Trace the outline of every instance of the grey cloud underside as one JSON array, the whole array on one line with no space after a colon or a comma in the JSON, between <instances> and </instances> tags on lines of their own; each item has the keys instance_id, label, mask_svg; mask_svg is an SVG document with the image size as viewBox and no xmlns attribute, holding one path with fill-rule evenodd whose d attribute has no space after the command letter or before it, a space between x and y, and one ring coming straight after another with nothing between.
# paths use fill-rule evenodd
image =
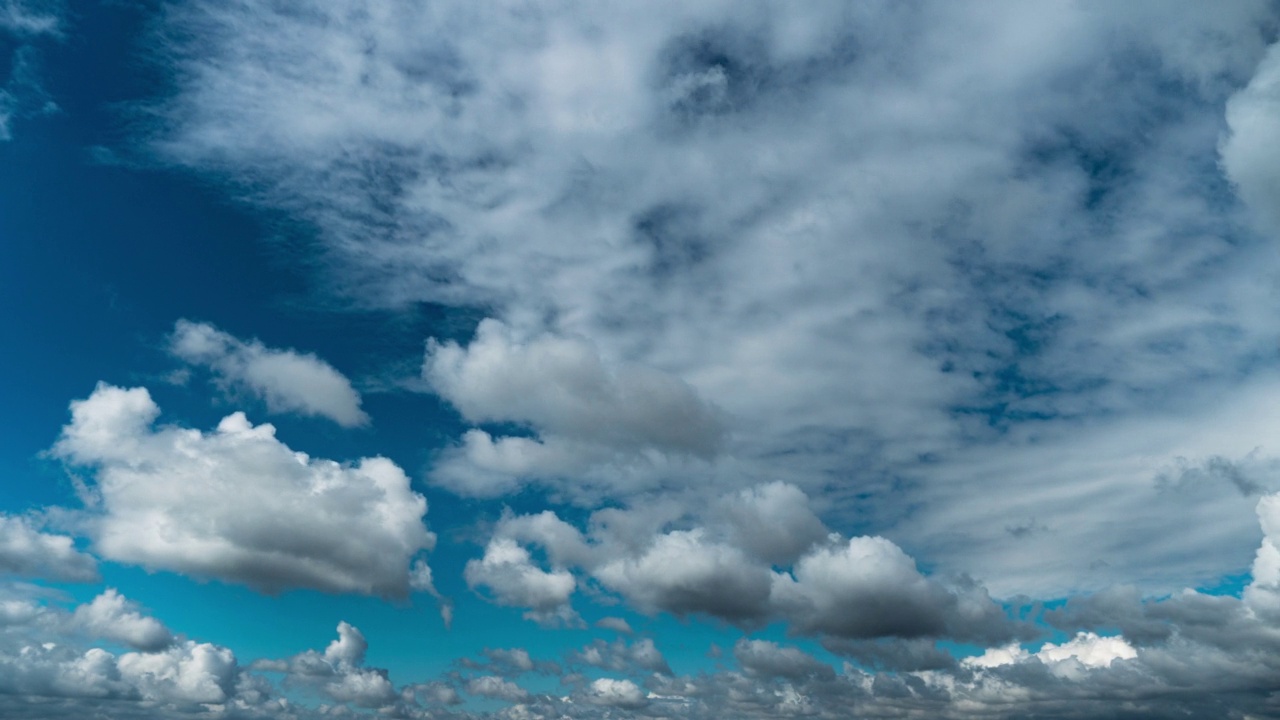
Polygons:
<instances>
[{"instance_id":1,"label":"grey cloud underside","mask_svg":"<svg viewBox=\"0 0 1280 720\"><path fill-rule=\"evenodd\" d=\"M725 496L717 503L718 511L704 514L679 502L600 510L588 517L584 533L549 511L528 515L506 514L497 525L482 557L469 561L464 572L468 585L496 604L526 609L526 617L545 625L581 623L572 601L579 589L615 595L642 613L711 617L753 630L777 619L787 623L790 633L846 640L885 638L942 638L990 644L1028 635L1029 628L1009 617L980 584L967 577L924 576L903 549L882 537L847 537L829 532L808 507L808 499L795 485L772 483Z\"/></svg>"}]
</instances>

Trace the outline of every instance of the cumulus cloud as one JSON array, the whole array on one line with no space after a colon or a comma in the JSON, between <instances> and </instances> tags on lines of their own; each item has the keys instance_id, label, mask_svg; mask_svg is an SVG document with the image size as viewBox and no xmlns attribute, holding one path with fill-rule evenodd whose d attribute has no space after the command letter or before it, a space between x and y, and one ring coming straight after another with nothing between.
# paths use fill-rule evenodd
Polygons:
<instances>
[{"instance_id":1,"label":"cumulus cloud","mask_svg":"<svg viewBox=\"0 0 1280 720\"><path fill-rule=\"evenodd\" d=\"M771 589L771 575L765 567L751 563L736 547L707 541L703 532L696 530L674 531L657 537L650 548L637 557L623 557L605 562L593 571L603 584L621 594L642 611L651 613L665 611L680 615L700 613L746 623L758 622L768 603Z\"/></svg>"},{"instance_id":2,"label":"cumulus cloud","mask_svg":"<svg viewBox=\"0 0 1280 720\"><path fill-rule=\"evenodd\" d=\"M169 646L173 640L171 633L159 620L142 614L135 603L128 600L113 588L109 588L89 603L79 606L74 613L72 622L94 636L123 643L134 649L149 652L161 650Z\"/></svg>"},{"instance_id":3,"label":"cumulus cloud","mask_svg":"<svg viewBox=\"0 0 1280 720\"><path fill-rule=\"evenodd\" d=\"M527 426L538 433L541 441L520 437L495 438L477 429L465 434L462 454L447 456L452 463L464 459L481 470L506 476L506 483L464 482L457 467L443 467L438 474L457 490L481 495L510 490L520 478L555 478L580 474L594 464L613 459L620 453L628 459L646 450L710 458L718 452L725 432L716 412L680 379L651 369L629 365L607 366L591 343L582 338L541 335L523 341L500 320L482 320L471 343L464 348L456 342L429 342L423 374L435 391L455 406L465 419L473 423L511 422Z\"/></svg>"},{"instance_id":4,"label":"cumulus cloud","mask_svg":"<svg viewBox=\"0 0 1280 720\"><path fill-rule=\"evenodd\" d=\"M467 692L472 695L503 700L510 702L521 702L529 697L529 693L515 683L496 676L480 676L469 680L466 685Z\"/></svg>"},{"instance_id":5,"label":"cumulus cloud","mask_svg":"<svg viewBox=\"0 0 1280 720\"><path fill-rule=\"evenodd\" d=\"M648 704L646 693L632 681L625 679L600 678L591 682L585 693L586 698L591 702L602 705L627 709L638 709Z\"/></svg>"},{"instance_id":6,"label":"cumulus cloud","mask_svg":"<svg viewBox=\"0 0 1280 720\"><path fill-rule=\"evenodd\" d=\"M43 577L54 580L78 582L91 582L99 579L95 558L77 550L71 537L40 532L30 518L0 514L0 572Z\"/></svg>"},{"instance_id":7,"label":"cumulus cloud","mask_svg":"<svg viewBox=\"0 0 1280 720\"><path fill-rule=\"evenodd\" d=\"M936 636L948 635L962 640L1008 634L1010 626L1005 615L981 588L974 586L951 589L920 574L913 560L891 542L881 537L858 537L821 547L799 559L792 574L778 575L773 591L773 601L790 618L796 631L854 638Z\"/></svg>"},{"instance_id":8,"label":"cumulus cloud","mask_svg":"<svg viewBox=\"0 0 1280 720\"><path fill-rule=\"evenodd\" d=\"M651 638L644 638L629 644L620 639L610 643L598 639L591 644L570 654L569 661L609 670L629 672L640 670L671 675L672 671L665 658Z\"/></svg>"},{"instance_id":9,"label":"cumulus cloud","mask_svg":"<svg viewBox=\"0 0 1280 720\"><path fill-rule=\"evenodd\" d=\"M410 560L434 545L435 537L421 522L427 507L425 499L411 490L408 476L390 460L376 457L345 465L295 452L279 441L271 424L253 426L241 412L225 417L213 432L153 424L160 411L145 388L124 389L100 383L89 398L72 403L72 420L64 429L52 452L70 463L92 469L100 507L89 513L86 523L97 552L112 560L244 584L270 593L300 587L329 591L404 597L410 590Z\"/></svg>"},{"instance_id":10,"label":"cumulus cloud","mask_svg":"<svg viewBox=\"0 0 1280 720\"><path fill-rule=\"evenodd\" d=\"M265 401L268 411L326 417L345 427L368 425L369 417L361 408L361 398L344 375L313 354L267 347L257 340L243 341L207 323L198 323L183 319L176 322L168 350L176 357L190 364L207 368L213 373L218 383L228 390L247 392Z\"/></svg>"},{"instance_id":11,"label":"cumulus cloud","mask_svg":"<svg viewBox=\"0 0 1280 720\"><path fill-rule=\"evenodd\" d=\"M547 624L562 620L577 621L577 616L567 604L576 587L576 581L572 573L564 569L545 571L534 565L529 551L508 538L496 538L487 545L482 558L469 561L463 574L470 588L487 588L496 604L529 608L528 617Z\"/></svg>"},{"instance_id":12,"label":"cumulus cloud","mask_svg":"<svg viewBox=\"0 0 1280 720\"><path fill-rule=\"evenodd\" d=\"M284 672L286 685L297 685L317 688L334 701L341 703L350 703L361 708L383 708L396 704L402 696L391 683L386 669L365 667L364 661L368 643L362 631L343 620L337 627L338 638L327 645L323 652L309 650L284 660L261 660L254 663L253 670Z\"/></svg>"}]
</instances>

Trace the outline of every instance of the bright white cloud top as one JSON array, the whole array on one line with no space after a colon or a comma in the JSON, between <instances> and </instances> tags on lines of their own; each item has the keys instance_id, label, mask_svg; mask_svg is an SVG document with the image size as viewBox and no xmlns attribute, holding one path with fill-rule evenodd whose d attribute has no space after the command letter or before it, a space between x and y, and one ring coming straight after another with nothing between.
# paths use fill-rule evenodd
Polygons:
<instances>
[{"instance_id":1,"label":"bright white cloud top","mask_svg":"<svg viewBox=\"0 0 1280 720\"><path fill-rule=\"evenodd\" d=\"M588 1L512 3L304 0L286 5L196 0L133 11L147 96L110 103L128 118L126 138L84 153L125 173L177 173L262 224L260 239L308 290L280 282L252 312L231 313L228 295L167 308L150 352L210 380L222 421L209 420L206 383L125 387L163 376L115 359L71 400L71 418L42 457L62 463L78 505L33 492L0 510L0 709L31 715L42 697L71 715L101 700L135 715L563 718L862 717L1277 717L1280 686L1280 370L1280 7L1263 0L1220 3ZM273 608L310 608L338 638L321 651L297 638L241 663L232 640L193 638L122 581L135 567L174 583L221 581ZM46 109L34 42L62 43L82 31L56 3L0 0L0 32L15 50L0 98L0 139ZM481 641L457 658L458 638L378 642L418 591Z\"/></svg>"},{"instance_id":2,"label":"bright white cloud top","mask_svg":"<svg viewBox=\"0 0 1280 720\"><path fill-rule=\"evenodd\" d=\"M54 454L94 471L93 491L101 510L90 511L85 521L98 553L116 561L242 583L271 593L297 587L398 597L410 592L410 560L435 545L435 537L421 521L428 505L400 468L386 458L366 458L350 467L294 451L276 439L273 425L252 425L241 412L225 417L213 432L153 425L160 411L145 388L124 389L101 383L90 397L72 404L72 418L55 446Z\"/></svg>"}]
</instances>

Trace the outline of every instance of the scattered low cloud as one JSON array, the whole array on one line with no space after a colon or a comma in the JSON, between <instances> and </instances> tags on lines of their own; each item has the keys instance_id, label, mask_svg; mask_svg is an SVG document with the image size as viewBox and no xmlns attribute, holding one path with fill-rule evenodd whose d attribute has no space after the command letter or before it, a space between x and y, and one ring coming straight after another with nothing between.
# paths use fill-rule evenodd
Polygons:
<instances>
[{"instance_id":1,"label":"scattered low cloud","mask_svg":"<svg viewBox=\"0 0 1280 720\"><path fill-rule=\"evenodd\" d=\"M361 408L361 397L352 387L350 381L333 367L313 354L267 347L257 340L243 341L207 323L178 320L170 340L169 352L185 362L211 370L218 384L230 392L246 392L264 401L270 412L326 417L345 427L357 427L369 424L369 417Z\"/></svg>"}]
</instances>

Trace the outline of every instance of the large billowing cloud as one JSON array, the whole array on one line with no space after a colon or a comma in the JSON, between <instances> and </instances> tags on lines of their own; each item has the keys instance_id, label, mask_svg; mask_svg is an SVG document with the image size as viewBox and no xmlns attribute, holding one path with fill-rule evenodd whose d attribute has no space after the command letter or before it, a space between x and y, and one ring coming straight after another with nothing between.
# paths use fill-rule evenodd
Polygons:
<instances>
[{"instance_id":1,"label":"large billowing cloud","mask_svg":"<svg viewBox=\"0 0 1280 720\"><path fill-rule=\"evenodd\" d=\"M269 410L276 413L292 412L306 415L326 417L346 427L365 425L370 420L361 408L361 399L347 378L330 365L314 355L290 350L270 348L255 340L243 341L206 323L179 320L170 341L170 353L186 362L210 369L221 384L231 391L246 391L264 400Z\"/></svg>"},{"instance_id":2,"label":"large billowing cloud","mask_svg":"<svg viewBox=\"0 0 1280 720\"><path fill-rule=\"evenodd\" d=\"M225 417L212 433L172 426L153 426L160 410L144 388L127 389L100 384L89 398L72 403L72 421L66 426L52 452L70 463L92 469L99 508L87 514L86 527L103 558L244 584L270 592L301 588L403 597L411 590L410 561L434 545L435 537L422 523L427 501L411 489L407 475L389 459L374 457L347 465L295 452L279 441L271 424L252 425L241 412Z\"/></svg>"}]
</instances>

